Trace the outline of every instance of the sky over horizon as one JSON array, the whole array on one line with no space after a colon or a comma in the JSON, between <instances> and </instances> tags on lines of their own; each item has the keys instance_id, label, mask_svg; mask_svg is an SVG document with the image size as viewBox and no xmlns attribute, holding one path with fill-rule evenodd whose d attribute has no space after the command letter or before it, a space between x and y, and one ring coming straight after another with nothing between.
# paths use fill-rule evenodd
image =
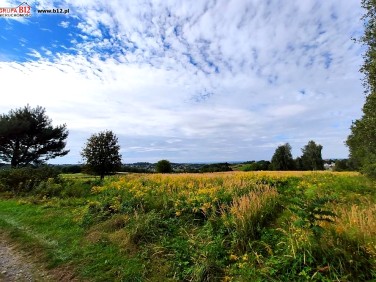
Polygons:
<instances>
[{"instance_id":1,"label":"sky over horizon","mask_svg":"<svg viewBox=\"0 0 376 282\"><path fill-rule=\"evenodd\" d=\"M293 147L293 157L301 156L301 148L311 140L323 145L323 158L346 158L349 152L344 143L350 131L351 122L360 117L364 96L359 70L364 48L352 39L360 37L363 31L362 10L359 1L309 0L301 1L283 0L153 1L100 1L76 0L54 1L26 1L31 6L32 16L25 18L0 18L0 71L1 91L0 114L23 106L43 106L55 125L66 123L69 130L67 148L71 150L67 156L55 159L51 163L81 163L80 152L90 135L105 130L111 130L118 136L124 163L129 163L167 159L173 162L218 162L227 161L270 160L277 146L288 142ZM68 14L38 14L37 9L70 9ZM17 6L23 2L0 0L0 8Z\"/></svg>"}]
</instances>

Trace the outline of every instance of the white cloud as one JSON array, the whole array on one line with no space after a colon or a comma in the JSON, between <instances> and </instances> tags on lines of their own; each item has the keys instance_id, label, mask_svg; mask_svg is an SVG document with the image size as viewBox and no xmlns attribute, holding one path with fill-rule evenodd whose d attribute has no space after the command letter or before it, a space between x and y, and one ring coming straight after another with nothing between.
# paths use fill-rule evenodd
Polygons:
<instances>
[{"instance_id":1,"label":"white cloud","mask_svg":"<svg viewBox=\"0 0 376 282\"><path fill-rule=\"evenodd\" d=\"M32 51L26 54L30 56L31 56L37 59L41 59L42 57L42 56L37 50L31 49L29 50Z\"/></svg>"},{"instance_id":2,"label":"white cloud","mask_svg":"<svg viewBox=\"0 0 376 282\"><path fill-rule=\"evenodd\" d=\"M59 25L60 26L64 28L68 28L70 23L69 21L61 21Z\"/></svg>"},{"instance_id":3,"label":"white cloud","mask_svg":"<svg viewBox=\"0 0 376 282\"><path fill-rule=\"evenodd\" d=\"M346 157L347 151L343 143L349 132L351 121L359 116L363 98L358 68L361 63L360 48L350 38L361 29L359 2L354 0L339 3L333 0L323 2L313 1L221 1L199 1L194 3L173 1L125 1L66 1L64 5L70 8L81 21L76 26L82 33L72 37L73 49L79 54L56 53L54 61L43 60L39 52L33 49L29 54L39 60L25 63L0 63L0 76L7 82L4 93L13 93L0 106L2 112L27 104L45 106L55 123L66 123L71 130L69 145L74 147L66 160L79 160L78 152L82 146L70 144L83 144L89 135L103 129L112 129L120 136L126 161L157 160L162 157L169 157L173 161L199 161L269 159L278 143L290 142L296 155L300 154L300 148L312 139L324 145L324 157ZM73 28L68 20L59 23L63 28ZM52 50L46 46L42 51L46 53Z\"/></svg>"}]
</instances>

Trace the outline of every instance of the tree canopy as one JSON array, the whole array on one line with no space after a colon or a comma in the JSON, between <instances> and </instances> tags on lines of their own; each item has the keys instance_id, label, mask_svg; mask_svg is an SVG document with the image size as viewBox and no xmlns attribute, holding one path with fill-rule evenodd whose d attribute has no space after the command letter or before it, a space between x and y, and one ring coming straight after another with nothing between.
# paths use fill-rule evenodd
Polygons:
<instances>
[{"instance_id":1,"label":"tree canopy","mask_svg":"<svg viewBox=\"0 0 376 282\"><path fill-rule=\"evenodd\" d=\"M366 48L363 58L364 58L364 62L360 70L364 75L363 84L365 88L366 100L363 109L363 114L361 118L353 122L351 128L351 132L346 142L350 151L350 158L353 164L358 167L369 176L376 177L376 93L376 0L362 0L362 6L366 11L363 17L365 29L363 36L359 40Z\"/></svg>"},{"instance_id":2,"label":"tree canopy","mask_svg":"<svg viewBox=\"0 0 376 282\"><path fill-rule=\"evenodd\" d=\"M86 164L88 171L100 176L102 180L105 175L110 174L121 168L121 160L120 147L118 144L118 139L115 134L111 131L105 131L94 134L90 137L85 145L85 147L82 151L81 154Z\"/></svg>"},{"instance_id":3,"label":"tree canopy","mask_svg":"<svg viewBox=\"0 0 376 282\"><path fill-rule=\"evenodd\" d=\"M167 160L161 160L157 162L156 167L156 171L159 173L171 173L172 171L172 167L171 163Z\"/></svg>"},{"instance_id":4,"label":"tree canopy","mask_svg":"<svg viewBox=\"0 0 376 282\"><path fill-rule=\"evenodd\" d=\"M324 170L324 161L323 161L321 152L323 147L322 146L317 144L312 140L308 142L308 144L302 148L302 150L303 155L301 157L302 169L305 170Z\"/></svg>"},{"instance_id":5,"label":"tree canopy","mask_svg":"<svg viewBox=\"0 0 376 282\"><path fill-rule=\"evenodd\" d=\"M287 142L286 144L278 146L272 158L271 163L271 168L274 170L290 170L294 169L294 162L291 151L291 146Z\"/></svg>"},{"instance_id":6,"label":"tree canopy","mask_svg":"<svg viewBox=\"0 0 376 282\"><path fill-rule=\"evenodd\" d=\"M66 143L66 139L68 136L68 131L65 124L56 127L52 126L52 122L45 113L45 109L39 106L32 108L28 105L23 108L18 108L0 116L0 159L6 163L10 163L12 168L18 167L22 167L30 165L39 165L50 159L60 156L66 155L70 150L64 150Z\"/></svg>"}]
</instances>

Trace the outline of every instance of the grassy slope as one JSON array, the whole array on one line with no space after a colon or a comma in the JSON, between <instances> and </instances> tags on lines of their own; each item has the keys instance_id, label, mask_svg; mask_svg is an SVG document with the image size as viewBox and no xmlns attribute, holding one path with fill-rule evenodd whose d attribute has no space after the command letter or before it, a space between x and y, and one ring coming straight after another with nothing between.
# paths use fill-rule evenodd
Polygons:
<instances>
[{"instance_id":1,"label":"grassy slope","mask_svg":"<svg viewBox=\"0 0 376 282\"><path fill-rule=\"evenodd\" d=\"M45 205L36 205L28 203L21 203L17 200L2 200L0 203L0 228L4 231L10 232L10 234L14 239L23 244L26 251L38 253L47 262L49 267L52 268L63 265L69 265L76 270L76 274L81 277L88 278L98 281L111 280L118 276L124 275L124 270L130 267L129 272L135 267L135 260L130 261L121 253L117 247L109 243L103 242L92 244L86 240L85 231L73 217L82 210L82 207L57 207L51 206L51 202ZM129 274L125 272L125 277Z\"/></svg>"},{"instance_id":2,"label":"grassy slope","mask_svg":"<svg viewBox=\"0 0 376 282\"><path fill-rule=\"evenodd\" d=\"M32 197L0 200L0 229L9 233L29 251L43 254L42 258L53 268L64 265L71 265L79 277L95 281L142 281L189 280L198 281L231 280L236 281L259 280L313 279L331 281L336 278L349 279L354 271L366 271L369 278L375 266L375 228L372 219L376 219L374 184L359 176L346 174L305 176L295 175L285 183L293 188L317 194L331 194L336 199L331 205L331 209L343 214L334 229L327 225L324 240L313 239L309 229L299 228L292 224L295 216L286 210L270 213L270 221L255 229L251 226L244 227L244 222L235 219L244 208L246 212L251 208L246 201L261 196L253 194L247 198L238 198L237 211L233 204L228 216L201 216L206 203L213 199L207 198L196 206L169 206L171 198L182 196L178 193L169 195L164 199L158 194L158 187L186 182L203 185L215 177L216 185L230 185L220 179L233 175L227 174L210 174L209 178L193 175L175 180L166 176L130 176L105 183L104 190L86 198L45 199L36 196ZM148 188L140 194L128 195L121 199L122 209L118 207L117 190L112 190L112 183L132 183ZM206 185L195 194L213 192ZM355 215L366 215L371 221L366 227L363 219ZM353 220L359 220L350 230L346 230ZM326 261L318 260L324 256L329 260L334 256L338 260ZM265 180L265 173L256 174L256 178ZM133 197L138 197L137 202L127 201ZM328 247L337 248L332 252L326 251ZM330 265L337 262L341 265L336 268ZM358 260L358 265L352 266L354 259ZM269 180L280 177L273 174ZM348 210L353 210L357 214L351 215ZM158 203L150 201L158 197ZM251 240L246 239L251 235L255 237ZM248 227L248 234L242 231ZM335 240L344 242L338 245ZM162 189L160 193L168 193Z\"/></svg>"}]
</instances>

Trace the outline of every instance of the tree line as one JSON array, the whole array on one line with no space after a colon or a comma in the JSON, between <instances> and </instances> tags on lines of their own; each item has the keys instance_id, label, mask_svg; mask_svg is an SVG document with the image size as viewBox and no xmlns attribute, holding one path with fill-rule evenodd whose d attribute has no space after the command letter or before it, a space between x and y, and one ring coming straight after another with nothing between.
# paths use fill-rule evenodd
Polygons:
<instances>
[{"instance_id":1,"label":"tree line","mask_svg":"<svg viewBox=\"0 0 376 282\"><path fill-rule=\"evenodd\" d=\"M69 151L65 149L68 132L66 124L61 125L54 127L51 120L45 113L45 109L39 106L32 108L28 104L26 107L12 110L7 114L0 115L0 158L7 163L13 168L29 166L37 166L53 158L66 155ZM120 148L116 135L111 131L106 130L93 135L88 139L81 153L81 155L85 163L86 170L100 176L102 178L106 175L120 170L122 165L121 159ZM295 160L291 156L291 147L288 143L278 147L273 155L269 169L278 170L290 170L294 169L303 170L319 170L324 169L321 154L322 146L311 141L302 149L303 155ZM203 166L200 171L202 172L231 171L229 164L215 164ZM156 171L168 173L172 171L171 163L166 160L162 160L156 164Z\"/></svg>"},{"instance_id":2,"label":"tree line","mask_svg":"<svg viewBox=\"0 0 376 282\"><path fill-rule=\"evenodd\" d=\"M270 169L273 170L324 170L324 162L322 158L322 145L317 144L312 140L302 148L302 156L298 157L294 160L291 151L292 149L289 143L282 145L278 146L271 160Z\"/></svg>"},{"instance_id":3,"label":"tree line","mask_svg":"<svg viewBox=\"0 0 376 282\"><path fill-rule=\"evenodd\" d=\"M0 115L0 159L10 164L11 168L15 168L31 166L38 166L53 158L66 155L69 151L65 149L68 132L66 125L52 126L52 122L45 113L45 109L39 106L32 108L28 104L26 107L12 110L7 114ZM99 175L102 180L105 175L111 174L118 171L122 171L122 164L120 151L120 147L117 136L111 131L107 130L90 136L81 152L84 163L83 171L97 175ZM284 144L277 147L270 161L249 162L244 170L324 170L324 162L322 158L322 145L317 144L312 140L302 148L302 155L294 159L291 152L292 149L289 143ZM228 163L216 164L204 165L198 172L232 171L232 169ZM173 171L171 163L167 160L160 160L155 167L157 172L164 173L169 173ZM347 170L351 167L356 168L354 160L336 161L336 166L341 170ZM352 136L348 137L352 140ZM78 167L74 168L78 171Z\"/></svg>"},{"instance_id":4,"label":"tree line","mask_svg":"<svg viewBox=\"0 0 376 282\"><path fill-rule=\"evenodd\" d=\"M32 108L27 105L26 107L12 110L7 114L3 114L0 118L0 158L7 163L13 168L31 166L37 166L44 163L48 160L60 156L66 155L69 151L65 149L68 132L67 128L65 124L53 127L52 122L45 113L45 109L39 106ZM103 179L105 175L122 170L120 147L117 136L111 131L106 130L93 135L88 139L81 153L83 159L85 164L84 171L98 175ZM307 145L302 149L302 156L294 160L291 153L291 146L287 143L278 147L270 161L256 162L249 164L249 170L320 170L324 169L324 163L321 154L322 146L317 144L313 141L309 141ZM202 167L196 172L207 172L228 171L232 170L228 163L223 163L219 164L209 164ZM156 172L167 173L172 172L172 164L167 160L161 160L156 165Z\"/></svg>"}]
</instances>

